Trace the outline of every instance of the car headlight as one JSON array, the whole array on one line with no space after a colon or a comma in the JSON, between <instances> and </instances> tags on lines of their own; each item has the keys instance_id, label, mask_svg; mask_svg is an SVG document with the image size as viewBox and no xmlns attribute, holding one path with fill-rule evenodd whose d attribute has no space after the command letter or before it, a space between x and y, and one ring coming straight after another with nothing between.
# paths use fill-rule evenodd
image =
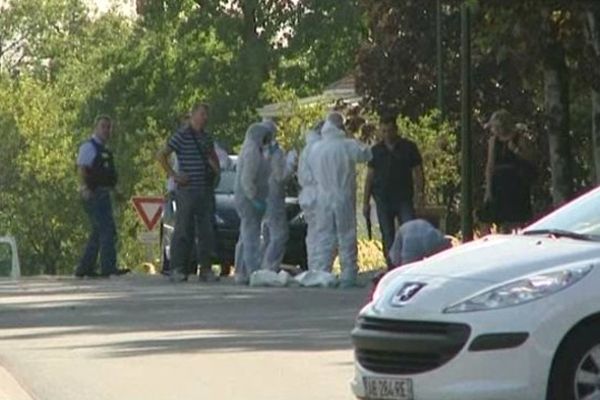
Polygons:
<instances>
[{"instance_id":1,"label":"car headlight","mask_svg":"<svg viewBox=\"0 0 600 400\"><path fill-rule=\"evenodd\" d=\"M569 287L584 278L592 269L594 265L588 264L587 265L569 268L556 269L539 274L533 275L492 288L446 308L443 313L458 313L491 310L516 306L546 297Z\"/></svg>"},{"instance_id":2,"label":"car headlight","mask_svg":"<svg viewBox=\"0 0 600 400\"><path fill-rule=\"evenodd\" d=\"M225 220L217 214L215 216L215 220L217 225L225 225Z\"/></svg>"}]
</instances>

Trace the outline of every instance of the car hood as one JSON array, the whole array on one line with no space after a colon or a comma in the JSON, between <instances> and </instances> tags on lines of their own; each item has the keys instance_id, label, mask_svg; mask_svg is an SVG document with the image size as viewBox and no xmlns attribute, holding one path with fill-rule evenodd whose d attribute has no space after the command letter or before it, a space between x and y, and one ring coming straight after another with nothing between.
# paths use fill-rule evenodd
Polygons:
<instances>
[{"instance_id":1,"label":"car hood","mask_svg":"<svg viewBox=\"0 0 600 400\"><path fill-rule=\"evenodd\" d=\"M372 304L368 305L364 311L369 315L402 318L426 319L434 316L438 318L442 309L480 291L488 289L499 284L554 267L588 261L597 264L600 258L600 243L580 241L563 238L554 239L550 238L518 235L504 236L497 235L485 238L447 251L429 259L402 267L386 275L380 283L380 293ZM408 286L416 284L423 286L405 306L399 307L392 304L394 298Z\"/></svg>"},{"instance_id":2,"label":"car hood","mask_svg":"<svg viewBox=\"0 0 600 400\"><path fill-rule=\"evenodd\" d=\"M398 274L429 276L493 283L500 283L534 273L541 270L581 261L596 259L600 257L600 242L583 241L566 238L552 238L541 236L503 235L493 235L449 250L420 262L410 264L399 269Z\"/></svg>"}]
</instances>

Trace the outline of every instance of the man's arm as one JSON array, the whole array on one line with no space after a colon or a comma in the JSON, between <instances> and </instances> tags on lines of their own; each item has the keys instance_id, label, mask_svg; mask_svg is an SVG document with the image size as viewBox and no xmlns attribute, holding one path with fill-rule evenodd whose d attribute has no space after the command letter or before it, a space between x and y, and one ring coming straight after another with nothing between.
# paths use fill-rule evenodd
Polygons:
<instances>
[{"instance_id":1,"label":"man's arm","mask_svg":"<svg viewBox=\"0 0 600 400\"><path fill-rule=\"evenodd\" d=\"M169 161L169 158L174 151L167 145L161 149L157 152L156 159L160 165L169 177L175 177L177 174L173 169Z\"/></svg>"},{"instance_id":2,"label":"man's arm","mask_svg":"<svg viewBox=\"0 0 600 400\"><path fill-rule=\"evenodd\" d=\"M79 186L79 191L82 197L86 200L90 199L92 195L92 189L87 185L89 173L87 167L79 165L78 164Z\"/></svg>"},{"instance_id":3,"label":"man's arm","mask_svg":"<svg viewBox=\"0 0 600 400\"><path fill-rule=\"evenodd\" d=\"M348 139L353 157L354 161L358 163L366 163L372 160L373 156L372 155L372 151L370 146L362 144L354 139Z\"/></svg>"},{"instance_id":4,"label":"man's arm","mask_svg":"<svg viewBox=\"0 0 600 400\"><path fill-rule=\"evenodd\" d=\"M240 183L246 197L251 201L256 200L258 190L255 182L260 166L260 160L262 156L257 149L244 148L241 155L244 163L244 167L241 172ZM239 169L237 173L240 173Z\"/></svg>"},{"instance_id":5,"label":"man's arm","mask_svg":"<svg viewBox=\"0 0 600 400\"><path fill-rule=\"evenodd\" d=\"M89 142L87 142L80 146L80 147L77 159L77 165L79 180L79 192L84 199L86 200L90 199L93 193L92 188L88 186L89 178L89 168L92 166L96 153L94 146Z\"/></svg>"},{"instance_id":6,"label":"man's arm","mask_svg":"<svg viewBox=\"0 0 600 400\"><path fill-rule=\"evenodd\" d=\"M363 206L363 213L366 218L370 218L371 212L370 200L372 195L372 190L375 172L374 167L368 167L365 183L364 191Z\"/></svg>"},{"instance_id":7,"label":"man's arm","mask_svg":"<svg viewBox=\"0 0 600 400\"><path fill-rule=\"evenodd\" d=\"M165 147L158 151L156 158L163 170L167 173L168 177L172 177L177 184L183 186L187 185L189 180L185 174L180 174L175 171L171 165L169 161L170 155L174 152L172 148L167 144Z\"/></svg>"}]
</instances>

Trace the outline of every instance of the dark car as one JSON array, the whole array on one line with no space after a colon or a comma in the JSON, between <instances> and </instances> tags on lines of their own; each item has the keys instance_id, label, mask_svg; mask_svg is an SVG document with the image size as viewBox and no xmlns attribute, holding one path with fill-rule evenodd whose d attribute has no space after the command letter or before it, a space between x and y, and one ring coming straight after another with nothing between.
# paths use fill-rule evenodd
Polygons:
<instances>
[{"instance_id":1,"label":"dark car","mask_svg":"<svg viewBox=\"0 0 600 400\"><path fill-rule=\"evenodd\" d=\"M239 236L240 219L235 208L234 199L234 186L236 171L235 166L237 158L231 155L232 168L222 170L220 183L215 191L216 210L215 215L215 222L217 243L214 258L215 263L220 264L222 275L229 275L231 268L234 264L236 244ZM305 240L307 227L298 203L298 185L296 180L292 179L287 186L286 191L287 195L286 200L287 215L290 229L286 252L283 263L289 265L298 266L302 269L306 269L307 263ZM161 227L161 243L163 259L163 272L169 272L170 250L176 211L175 199L168 199L163 216ZM195 259L192 258L191 272L195 272L196 264Z\"/></svg>"}]
</instances>

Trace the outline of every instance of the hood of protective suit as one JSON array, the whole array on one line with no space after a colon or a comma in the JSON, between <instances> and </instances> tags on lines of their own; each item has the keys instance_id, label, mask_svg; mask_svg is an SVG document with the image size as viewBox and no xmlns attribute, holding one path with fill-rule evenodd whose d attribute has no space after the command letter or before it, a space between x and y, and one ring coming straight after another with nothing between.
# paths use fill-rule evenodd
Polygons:
<instances>
[{"instance_id":1,"label":"hood of protective suit","mask_svg":"<svg viewBox=\"0 0 600 400\"><path fill-rule=\"evenodd\" d=\"M267 119L265 120L263 120L260 124L266 127L270 133L273 137L275 136L278 130L277 126L273 120Z\"/></svg>"},{"instance_id":2,"label":"hood of protective suit","mask_svg":"<svg viewBox=\"0 0 600 400\"><path fill-rule=\"evenodd\" d=\"M321 136L318 132L313 129L311 129L306 133L305 138L305 144L308 146L313 144L321 140Z\"/></svg>"},{"instance_id":3,"label":"hood of protective suit","mask_svg":"<svg viewBox=\"0 0 600 400\"><path fill-rule=\"evenodd\" d=\"M270 132L268 128L260 123L254 123L248 129L246 133L246 137L239 156L237 165L236 178L234 189L236 201L240 202L254 200L262 200L266 199L268 192L269 166L268 162L263 155L262 148L265 138L270 138Z\"/></svg>"},{"instance_id":4,"label":"hood of protective suit","mask_svg":"<svg viewBox=\"0 0 600 400\"><path fill-rule=\"evenodd\" d=\"M346 135L344 131L340 129L331 122L330 121L326 121L322 128L321 132L323 139L327 140L336 139L341 139L346 138Z\"/></svg>"},{"instance_id":5,"label":"hood of protective suit","mask_svg":"<svg viewBox=\"0 0 600 400\"><path fill-rule=\"evenodd\" d=\"M253 123L248 129L246 133L244 145L245 146L250 143L256 144L259 148L262 146L266 137L271 137L271 132L268 126L262 123Z\"/></svg>"}]
</instances>

